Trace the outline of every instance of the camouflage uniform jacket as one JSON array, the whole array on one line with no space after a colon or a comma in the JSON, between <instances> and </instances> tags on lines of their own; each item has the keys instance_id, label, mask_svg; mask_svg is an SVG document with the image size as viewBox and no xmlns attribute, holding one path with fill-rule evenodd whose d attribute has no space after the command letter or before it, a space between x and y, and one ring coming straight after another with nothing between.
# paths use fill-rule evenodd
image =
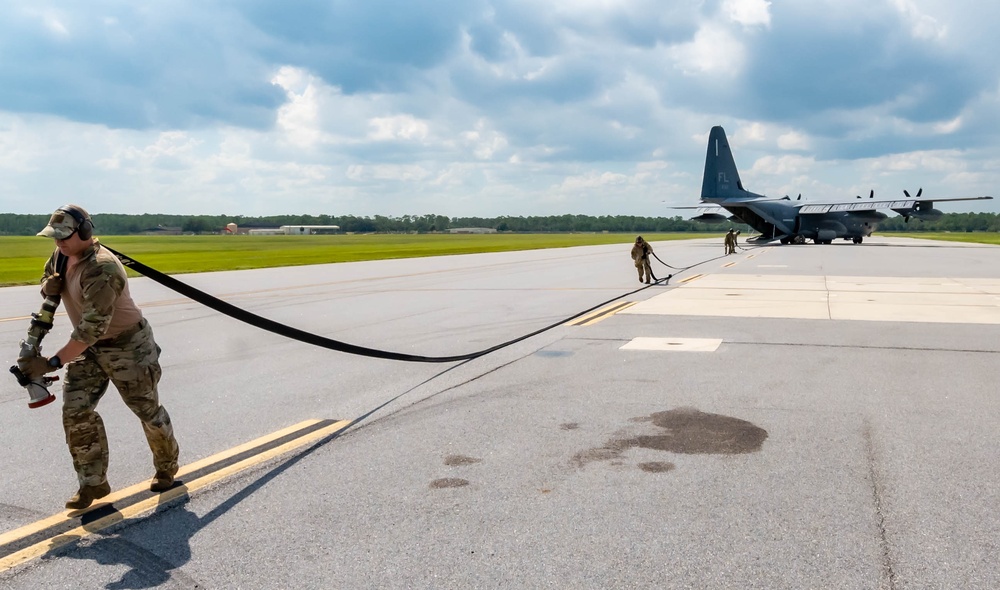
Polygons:
<instances>
[{"instance_id":1,"label":"camouflage uniform jacket","mask_svg":"<svg viewBox=\"0 0 1000 590\"><path fill-rule=\"evenodd\" d=\"M69 267L64 278L62 298L67 314L75 327L70 338L92 346L100 340L110 339L137 325L142 319L142 313L131 298L126 274L122 263L95 239L93 245L82 252L75 265ZM56 269L57 249L45 265L45 277L52 275Z\"/></svg>"},{"instance_id":2,"label":"camouflage uniform jacket","mask_svg":"<svg viewBox=\"0 0 1000 590\"><path fill-rule=\"evenodd\" d=\"M644 260L648 262L649 255L653 253L652 247L650 246L648 242L644 242L640 245L638 244L634 244L631 250L631 257L637 267L641 266L643 264Z\"/></svg>"}]
</instances>

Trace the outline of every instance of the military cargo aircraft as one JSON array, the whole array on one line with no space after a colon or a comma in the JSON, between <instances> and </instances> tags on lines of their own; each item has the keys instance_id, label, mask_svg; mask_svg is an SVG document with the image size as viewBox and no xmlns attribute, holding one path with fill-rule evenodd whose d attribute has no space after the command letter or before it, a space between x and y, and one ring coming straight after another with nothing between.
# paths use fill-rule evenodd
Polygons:
<instances>
[{"instance_id":1,"label":"military cargo aircraft","mask_svg":"<svg viewBox=\"0 0 1000 590\"><path fill-rule=\"evenodd\" d=\"M873 190L867 199L826 203L801 200L801 193L794 201L789 197L771 198L744 190L724 129L717 125L710 131L703 181L701 206L675 207L679 209L698 209L693 220L715 223L728 219L749 225L761 234L752 241L763 243L779 240L782 244L803 243L809 238L818 244L829 244L836 239L850 240L858 245L875 230L880 222L888 217L883 211L891 210L903 216L906 222L911 218L930 220L939 218L943 213L933 207L935 201L955 201L993 199L991 196L973 197L948 197L932 199L921 198L922 188L912 197L904 190L905 199L889 200L875 199Z\"/></svg>"}]
</instances>

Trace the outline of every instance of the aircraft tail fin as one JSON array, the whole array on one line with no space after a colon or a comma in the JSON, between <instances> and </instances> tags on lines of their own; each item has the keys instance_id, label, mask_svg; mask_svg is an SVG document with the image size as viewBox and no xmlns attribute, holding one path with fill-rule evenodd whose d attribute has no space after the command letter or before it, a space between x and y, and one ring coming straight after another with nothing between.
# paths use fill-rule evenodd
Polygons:
<instances>
[{"instance_id":1,"label":"aircraft tail fin","mask_svg":"<svg viewBox=\"0 0 1000 590\"><path fill-rule=\"evenodd\" d=\"M744 190L724 129L720 126L716 126L711 129L708 144L703 181L702 194L702 199L711 201L738 200L758 197Z\"/></svg>"}]
</instances>

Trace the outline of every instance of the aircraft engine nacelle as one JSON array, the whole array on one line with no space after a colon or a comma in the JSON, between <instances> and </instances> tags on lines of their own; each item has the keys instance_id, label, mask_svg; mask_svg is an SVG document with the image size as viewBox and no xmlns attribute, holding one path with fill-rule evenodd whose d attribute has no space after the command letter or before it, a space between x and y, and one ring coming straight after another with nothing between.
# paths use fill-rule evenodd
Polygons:
<instances>
[{"instance_id":1,"label":"aircraft engine nacelle","mask_svg":"<svg viewBox=\"0 0 1000 590\"><path fill-rule=\"evenodd\" d=\"M703 223L718 223L725 222L728 218L724 215L712 213L705 213L689 219L692 221Z\"/></svg>"},{"instance_id":2,"label":"aircraft engine nacelle","mask_svg":"<svg viewBox=\"0 0 1000 590\"><path fill-rule=\"evenodd\" d=\"M938 219L943 215L942 211L929 207L928 208L918 209L914 209L910 214L910 216L924 221L933 221Z\"/></svg>"}]
</instances>

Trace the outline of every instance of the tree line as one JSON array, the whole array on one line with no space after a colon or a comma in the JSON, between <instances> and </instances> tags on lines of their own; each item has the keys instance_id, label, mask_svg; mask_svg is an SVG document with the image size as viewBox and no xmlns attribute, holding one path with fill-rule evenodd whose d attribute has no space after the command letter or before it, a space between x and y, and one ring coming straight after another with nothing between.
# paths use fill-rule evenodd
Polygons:
<instances>
[{"instance_id":1,"label":"tree line","mask_svg":"<svg viewBox=\"0 0 1000 590\"><path fill-rule=\"evenodd\" d=\"M687 220L679 216L667 217L563 215L555 216L448 217L434 214L393 217L381 216L284 215L253 217L236 215L94 214L93 219L97 234L114 235L138 234L173 229L192 234L222 233L227 224L235 223L241 228L272 228L284 225L337 225L343 233L430 233L459 228L491 228L503 232L577 232L650 233L723 231L732 225L728 222L709 224ZM902 217L891 217L881 222L877 232L1000 232L1000 213L945 213L940 219L933 221L910 220L907 224ZM0 214L0 236L34 235L46 225L49 215L25 214Z\"/></svg>"}]
</instances>

